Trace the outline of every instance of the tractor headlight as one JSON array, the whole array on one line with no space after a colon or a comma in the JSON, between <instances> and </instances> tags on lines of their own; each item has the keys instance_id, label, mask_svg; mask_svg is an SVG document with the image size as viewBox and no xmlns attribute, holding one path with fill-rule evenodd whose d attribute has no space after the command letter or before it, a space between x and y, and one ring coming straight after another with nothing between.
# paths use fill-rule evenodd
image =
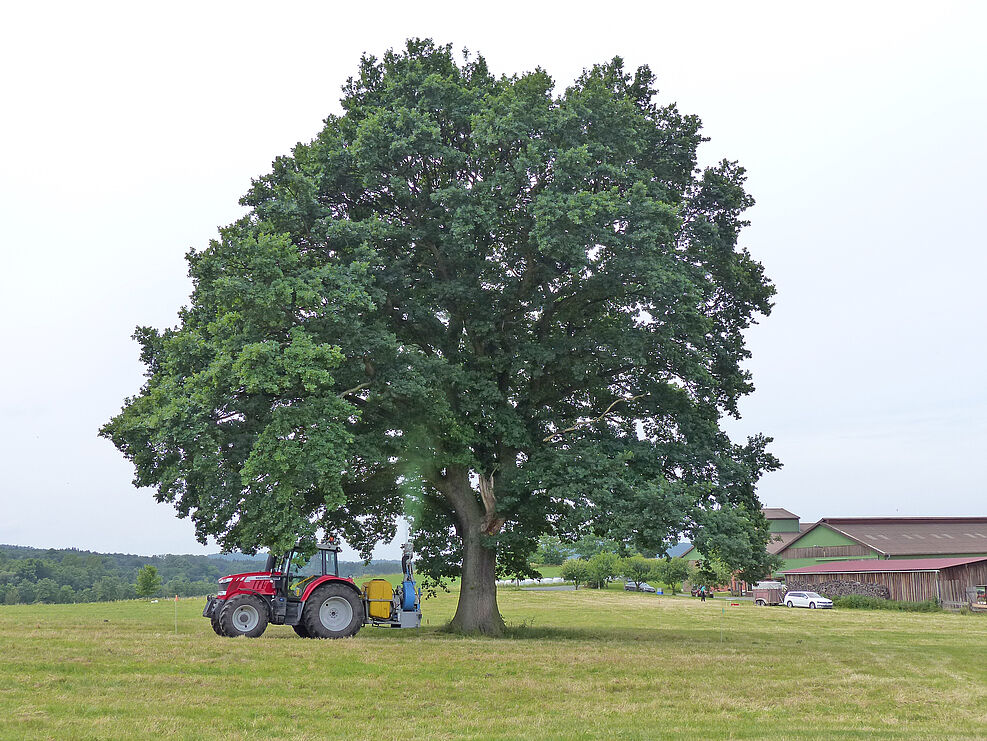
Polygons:
<instances>
[{"instance_id":1,"label":"tractor headlight","mask_svg":"<svg viewBox=\"0 0 987 741\"><path fill-rule=\"evenodd\" d=\"M229 577L225 577L218 579L218 583L223 584L227 583L233 580L233 576L227 576Z\"/></svg>"},{"instance_id":2,"label":"tractor headlight","mask_svg":"<svg viewBox=\"0 0 987 741\"><path fill-rule=\"evenodd\" d=\"M226 593L226 591L224 590L222 591L217 592L217 598L220 597L225 597Z\"/></svg>"}]
</instances>

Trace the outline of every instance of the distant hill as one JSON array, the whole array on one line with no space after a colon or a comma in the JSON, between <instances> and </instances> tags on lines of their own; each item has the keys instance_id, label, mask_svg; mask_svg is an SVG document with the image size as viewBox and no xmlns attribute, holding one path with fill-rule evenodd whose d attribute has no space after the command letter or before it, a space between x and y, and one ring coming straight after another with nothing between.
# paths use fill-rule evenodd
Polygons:
<instances>
[{"instance_id":1,"label":"distant hill","mask_svg":"<svg viewBox=\"0 0 987 741\"><path fill-rule=\"evenodd\" d=\"M208 558L224 561L259 561L263 562L266 558L266 556L260 554L250 555L237 552L232 553L223 553L207 554Z\"/></svg>"},{"instance_id":2,"label":"distant hill","mask_svg":"<svg viewBox=\"0 0 987 741\"><path fill-rule=\"evenodd\" d=\"M139 556L131 554L105 553L76 549L46 549L0 544L0 604L35 603L63 603L105 601L134 598L137 573L145 564L156 567L162 580L161 595L200 596L217 592L217 578L228 574L262 569L267 555L228 554ZM400 561L383 560L369 563L340 561L339 574L352 578L401 572Z\"/></svg>"}]
</instances>

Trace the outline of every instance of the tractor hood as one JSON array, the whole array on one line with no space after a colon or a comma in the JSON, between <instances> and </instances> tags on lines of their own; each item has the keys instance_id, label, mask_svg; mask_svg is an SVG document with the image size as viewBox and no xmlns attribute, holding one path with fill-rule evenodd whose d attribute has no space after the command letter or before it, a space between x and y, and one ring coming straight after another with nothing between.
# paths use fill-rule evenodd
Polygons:
<instances>
[{"instance_id":1,"label":"tractor hood","mask_svg":"<svg viewBox=\"0 0 987 741\"><path fill-rule=\"evenodd\" d=\"M236 580L252 581L265 580L269 580L272 578L273 572L250 572L246 573L235 574L224 576L218 579L218 583L227 583Z\"/></svg>"}]
</instances>

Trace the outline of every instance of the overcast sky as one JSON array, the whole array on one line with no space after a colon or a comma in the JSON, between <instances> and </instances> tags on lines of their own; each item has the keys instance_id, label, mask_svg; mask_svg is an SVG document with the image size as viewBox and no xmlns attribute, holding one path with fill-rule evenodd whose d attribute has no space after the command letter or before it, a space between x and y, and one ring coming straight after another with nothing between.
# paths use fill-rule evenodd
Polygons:
<instances>
[{"instance_id":1,"label":"overcast sky","mask_svg":"<svg viewBox=\"0 0 987 741\"><path fill-rule=\"evenodd\" d=\"M144 553L215 551L195 543L191 524L131 485L132 468L96 431L143 382L137 345L129 338L136 324L171 326L190 291L183 255L243 213L236 201L275 157L316 134L363 51L379 54L410 36L427 36L484 53L495 73L515 73L543 66L562 88L585 67L621 54L630 68L647 62L657 74L662 97L705 121L704 161L733 158L749 169L749 189L757 200L742 240L779 287L775 311L749 334L756 393L742 404L743 420L729 425L731 434L769 433L785 468L762 481L761 499L812 520L822 516L987 515L984 476L987 410L984 276L987 272L987 60L985 3L824 3L389 3L10 3L0 25L0 250L0 348L0 543Z\"/></svg>"}]
</instances>

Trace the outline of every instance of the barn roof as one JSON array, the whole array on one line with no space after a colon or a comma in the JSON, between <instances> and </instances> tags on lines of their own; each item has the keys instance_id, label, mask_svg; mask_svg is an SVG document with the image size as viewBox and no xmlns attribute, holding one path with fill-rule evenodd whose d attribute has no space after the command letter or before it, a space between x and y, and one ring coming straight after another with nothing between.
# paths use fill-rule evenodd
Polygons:
<instances>
[{"instance_id":1,"label":"barn roof","mask_svg":"<svg viewBox=\"0 0 987 741\"><path fill-rule=\"evenodd\" d=\"M979 562L987 561L987 555L978 557L962 557L911 559L875 559L848 561L835 561L824 564L819 564L792 569L783 569L782 573L787 575L845 573L884 572L933 571Z\"/></svg>"},{"instance_id":2,"label":"barn roof","mask_svg":"<svg viewBox=\"0 0 987 741\"><path fill-rule=\"evenodd\" d=\"M761 512L762 512L766 519L770 520L783 519L799 519L799 516L783 508L762 508Z\"/></svg>"},{"instance_id":3,"label":"barn roof","mask_svg":"<svg viewBox=\"0 0 987 741\"><path fill-rule=\"evenodd\" d=\"M820 526L825 526L881 554L892 556L978 553L987 553L987 517L943 517L939 518L823 518L799 535L804 534ZM797 547L798 536L781 548Z\"/></svg>"},{"instance_id":4,"label":"barn roof","mask_svg":"<svg viewBox=\"0 0 987 741\"><path fill-rule=\"evenodd\" d=\"M693 548L692 544L688 542L680 542L675 545L670 547L666 551L666 555L671 558L682 556Z\"/></svg>"}]
</instances>

